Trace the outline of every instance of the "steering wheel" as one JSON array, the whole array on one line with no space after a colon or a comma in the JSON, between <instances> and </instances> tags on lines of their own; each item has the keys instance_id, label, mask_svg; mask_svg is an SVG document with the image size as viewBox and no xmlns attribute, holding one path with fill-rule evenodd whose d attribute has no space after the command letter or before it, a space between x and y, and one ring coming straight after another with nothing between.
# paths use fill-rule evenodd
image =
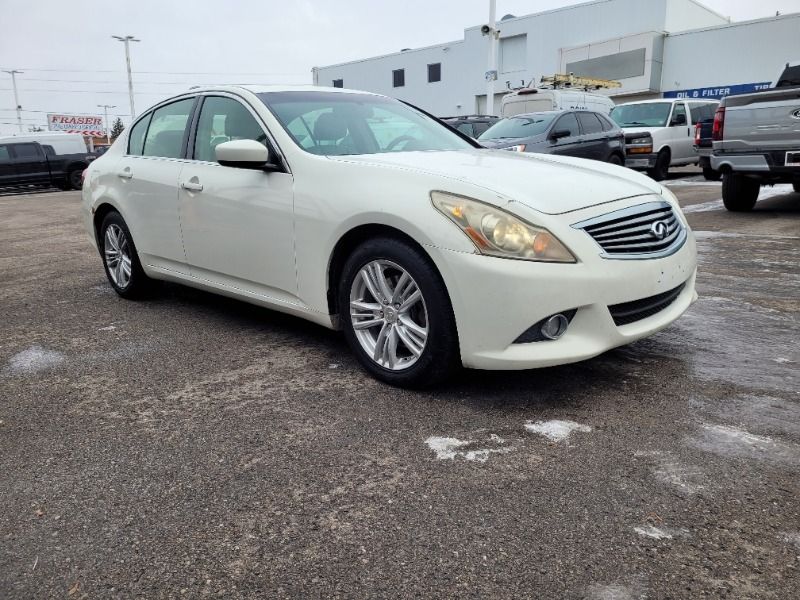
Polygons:
<instances>
[{"instance_id":1,"label":"steering wheel","mask_svg":"<svg viewBox=\"0 0 800 600\"><path fill-rule=\"evenodd\" d=\"M403 135L396 138L389 143L385 149L388 152L393 150L396 145L402 142L416 140L415 136L407 135Z\"/></svg>"}]
</instances>

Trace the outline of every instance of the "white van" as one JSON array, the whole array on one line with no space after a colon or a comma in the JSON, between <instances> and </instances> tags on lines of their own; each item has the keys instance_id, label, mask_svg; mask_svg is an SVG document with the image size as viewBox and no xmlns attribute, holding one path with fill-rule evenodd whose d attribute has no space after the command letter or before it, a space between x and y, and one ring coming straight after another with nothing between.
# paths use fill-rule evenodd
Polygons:
<instances>
[{"instance_id":1,"label":"white van","mask_svg":"<svg viewBox=\"0 0 800 600\"><path fill-rule=\"evenodd\" d=\"M36 142L43 146L50 146L56 155L69 154L84 154L88 152L87 145L82 134L76 134L57 132L36 132L32 133L19 135L3 136L0 141L13 143Z\"/></svg>"},{"instance_id":2,"label":"white van","mask_svg":"<svg viewBox=\"0 0 800 600\"><path fill-rule=\"evenodd\" d=\"M571 89L524 88L510 93L503 97L501 108L501 116L505 118L521 114L546 111L576 109L591 110L608 114L615 105L609 97L599 94Z\"/></svg>"},{"instance_id":3,"label":"white van","mask_svg":"<svg viewBox=\"0 0 800 600\"><path fill-rule=\"evenodd\" d=\"M660 181L667 177L670 166L679 166L699 163L699 156L694 146L694 135L695 125L698 121L712 118L719 101L706 101L664 98L617 105L611 112L611 118L625 131L626 145L626 166L633 169L646 170L651 177Z\"/></svg>"}]
</instances>

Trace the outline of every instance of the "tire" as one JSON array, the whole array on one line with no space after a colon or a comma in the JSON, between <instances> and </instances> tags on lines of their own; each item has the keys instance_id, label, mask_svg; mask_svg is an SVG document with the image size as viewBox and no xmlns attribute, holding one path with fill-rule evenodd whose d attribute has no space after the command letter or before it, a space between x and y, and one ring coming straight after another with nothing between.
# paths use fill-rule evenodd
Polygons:
<instances>
[{"instance_id":1,"label":"tire","mask_svg":"<svg viewBox=\"0 0 800 600\"><path fill-rule=\"evenodd\" d=\"M800 182L797 182L793 183L793 188L795 193L800 193Z\"/></svg>"},{"instance_id":2,"label":"tire","mask_svg":"<svg viewBox=\"0 0 800 600\"><path fill-rule=\"evenodd\" d=\"M82 190L82 173L83 169L74 169L68 173L67 177L67 181L69 188L77 190Z\"/></svg>"},{"instance_id":3,"label":"tire","mask_svg":"<svg viewBox=\"0 0 800 600\"><path fill-rule=\"evenodd\" d=\"M709 167L705 167L703 170L703 175L706 180L711 181L719 181L723 175L719 172Z\"/></svg>"},{"instance_id":4,"label":"tire","mask_svg":"<svg viewBox=\"0 0 800 600\"><path fill-rule=\"evenodd\" d=\"M110 284L117 294L126 299L136 299L144 297L152 288L154 283L143 271L133 239L125 222L119 213L113 211L105 216L98 232L98 244L105 271ZM113 259L119 256L121 250L122 256L122 265Z\"/></svg>"},{"instance_id":5,"label":"tire","mask_svg":"<svg viewBox=\"0 0 800 600\"><path fill-rule=\"evenodd\" d=\"M394 386L412 388L428 387L446 380L460 364L460 359L456 326L450 299L440 275L428 257L420 250L407 242L388 237L370 239L355 249L345 263L337 291L338 304L343 331L348 344L364 369L377 379ZM398 296L386 303L385 292L396 292ZM424 341L419 333L425 331ZM352 306L357 301L361 308ZM386 285L381 287L381 277ZM404 309L406 302L412 302Z\"/></svg>"},{"instance_id":6,"label":"tire","mask_svg":"<svg viewBox=\"0 0 800 600\"><path fill-rule=\"evenodd\" d=\"M760 191L760 181L735 173L725 173L722 179L722 195L724 205L728 211L737 212L744 212L751 211L755 205Z\"/></svg>"},{"instance_id":7,"label":"tire","mask_svg":"<svg viewBox=\"0 0 800 600\"><path fill-rule=\"evenodd\" d=\"M654 180L659 181L666 179L668 175L671 155L668 149L663 149L658 153L654 167L648 171L648 175Z\"/></svg>"},{"instance_id":8,"label":"tire","mask_svg":"<svg viewBox=\"0 0 800 600\"><path fill-rule=\"evenodd\" d=\"M623 166L624 162L624 160L620 155L616 153L612 153L609 157L607 161L610 165L611 164L619 166Z\"/></svg>"}]
</instances>

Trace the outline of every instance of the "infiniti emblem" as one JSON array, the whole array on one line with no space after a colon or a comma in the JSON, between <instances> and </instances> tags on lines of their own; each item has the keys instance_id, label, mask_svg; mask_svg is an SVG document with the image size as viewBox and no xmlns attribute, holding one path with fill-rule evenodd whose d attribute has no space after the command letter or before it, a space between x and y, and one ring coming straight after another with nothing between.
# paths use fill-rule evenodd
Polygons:
<instances>
[{"instance_id":1,"label":"infiniti emblem","mask_svg":"<svg viewBox=\"0 0 800 600\"><path fill-rule=\"evenodd\" d=\"M668 234L668 224L664 221L655 221L650 228L650 232L652 236L659 240L663 240Z\"/></svg>"}]
</instances>

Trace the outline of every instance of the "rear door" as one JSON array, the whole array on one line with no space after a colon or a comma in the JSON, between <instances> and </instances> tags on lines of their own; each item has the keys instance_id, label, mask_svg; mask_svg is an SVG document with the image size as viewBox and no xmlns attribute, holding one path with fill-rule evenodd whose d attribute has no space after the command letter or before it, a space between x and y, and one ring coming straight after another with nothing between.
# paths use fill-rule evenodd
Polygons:
<instances>
[{"instance_id":1,"label":"rear door","mask_svg":"<svg viewBox=\"0 0 800 600\"><path fill-rule=\"evenodd\" d=\"M152 267L184 273L188 272L180 229L178 198L179 177L186 161L185 156L189 127L197 98L190 96L162 105L144 115L131 128L126 154L120 159L115 168L116 186L126 221L136 244L142 262Z\"/></svg>"},{"instance_id":2,"label":"rear door","mask_svg":"<svg viewBox=\"0 0 800 600\"><path fill-rule=\"evenodd\" d=\"M17 143L15 144L9 144L12 156L17 182L24 184L41 184L50 182L50 174L47 161L41 148L37 143Z\"/></svg>"},{"instance_id":3,"label":"rear door","mask_svg":"<svg viewBox=\"0 0 800 600\"><path fill-rule=\"evenodd\" d=\"M576 113L581 129L582 134L581 151L581 156L585 158L604 161L607 156L607 134L603 130L602 124L597 116L591 112L582 111Z\"/></svg>"},{"instance_id":4,"label":"rear door","mask_svg":"<svg viewBox=\"0 0 800 600\"><path fill-rule=\"evenodd\" d=\"M549 153L553 154L583 157L581 143L581 133L577 118L575 113L570 112L560 116L550 130L550 135L559 131L567 131L570 135L554 140L551 137Z\"/></svg>"}]
</instances>

